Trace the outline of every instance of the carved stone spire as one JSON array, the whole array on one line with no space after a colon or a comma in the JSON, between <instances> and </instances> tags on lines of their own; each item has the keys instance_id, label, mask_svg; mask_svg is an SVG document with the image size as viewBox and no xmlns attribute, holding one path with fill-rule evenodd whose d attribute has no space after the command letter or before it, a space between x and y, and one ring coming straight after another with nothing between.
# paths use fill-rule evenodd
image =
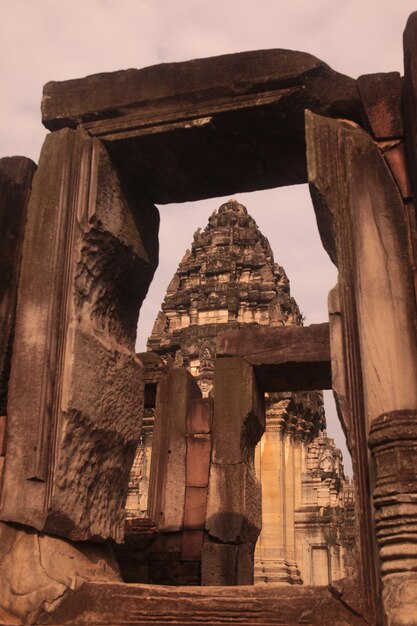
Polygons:
<instances>
[{"instance_id":1,"label":"carved stone spire","mask_svg":"<svg viewBox=\"0 0 417 626\"><path fill-rule=\"evenodd\" d=\"M289 282L284 269L274 262L273 254L269 243L243 205L234 200L230 200L212 213L204 230L199 229L195 232L191 250L187 250L167 290L165 298L148 342L148 349L162 355L167 354L176 355L198 380L203 392L207 395L211 389L212 363L215 356L215 336L227 324L229 328L251 325L268 325L272 326L302 324L302 318L297 304L290 294Z\"/></svg>"}]
</instances>

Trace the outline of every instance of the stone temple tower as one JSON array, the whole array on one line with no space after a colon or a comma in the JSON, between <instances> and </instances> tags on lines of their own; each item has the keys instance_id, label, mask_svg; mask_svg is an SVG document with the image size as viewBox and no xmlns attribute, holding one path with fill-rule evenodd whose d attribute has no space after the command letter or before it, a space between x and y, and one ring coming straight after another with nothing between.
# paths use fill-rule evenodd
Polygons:
<instances>
[{"instance_id":1,"label":"stone temple tower","mask_svg":"<svg viewBox=\"0 0 417 626\"><path fill-rule=\"evenodd\" d=\"M326 436L322 392L270 393L266 398L266 432L257 447L254 461L257 474L262 484L262 531L255 550L255 583L280 582L314 584L326 584L347 574L352 565L353 523L353 489L344 475L341 453L332 440ZM187 250L169 286L148 342L148 350L165 359L174 359L176 365L186 367L196 379L204 396L212 395L216 336L221 330L261 325L277 326L302 325L302 316L295 300L291 297L288 279L283 268L275 263L269 243L243 205L231 199L212 214L205 229L196 231L191 250ZM145 414L145 429L133 468L127 508L128 515L140 515L148 479L147 472L152 443L152 414Z\"/></svg>"}]
</instances>

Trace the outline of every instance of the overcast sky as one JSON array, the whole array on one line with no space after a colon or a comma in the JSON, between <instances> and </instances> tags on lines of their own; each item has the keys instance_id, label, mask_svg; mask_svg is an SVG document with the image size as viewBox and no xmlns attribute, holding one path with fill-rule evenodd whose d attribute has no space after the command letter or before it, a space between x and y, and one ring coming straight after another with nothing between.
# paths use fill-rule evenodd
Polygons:
<instances>
[{"instance_id":1,"label":"overcast sky","mask_svg":"<svg viewBox=\"0 0 417 626\"><path fill-rule=\"evenodd\" d=\"M0 0L0 75L3 94L0 103L0 156L25 155L37 161L46 130L41 126L40 103L43 85L49 81L82 77L88 74L243 51L270 48L284 48L308 52L317 56L336 70L355 78L361 74L383 71L403 71L402 52L402 34L408 16L417 6L410 0L209 0ZM327 321L327 293L336 281L336 272L320 244L307 187L302 186L235 195L247 208L270 241L277 262L284 266L290 279L292 292L306 318L306 324ZM160 266L141 314L137 349L143 350L167 286L197 227L204 227L211 213L225 198L180 205L161 206ZM342 443L333 409L328 409L329 433Z\"/></svg>"}]
</instances>

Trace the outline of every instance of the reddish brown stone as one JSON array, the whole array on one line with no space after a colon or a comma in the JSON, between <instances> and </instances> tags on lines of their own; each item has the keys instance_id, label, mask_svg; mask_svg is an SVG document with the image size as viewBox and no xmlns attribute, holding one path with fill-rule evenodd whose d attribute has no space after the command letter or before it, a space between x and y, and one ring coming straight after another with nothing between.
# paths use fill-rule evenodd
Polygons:
<instances>
[{"instance_id":1,"label":"reddish brown stone","mask_svg":"<svg viewBox=\"0 0 417 626\"><path fill-rule=\"evenodd\" d=\"M0 455L5 455L6 441L6 423L7 417L5 416L0 416Z\"/></svg>"},{"instance_id":2,"label":"reddish brown stone","mask_svg":"<svg viewBox=\"0 0 417 626\"><path fill-rule=\"evenodd\" d=\"M22 251L28 203L32 181L36 168L35 163L28 158L16 156L0 158L0 228L1 236L0 259L0 400L0 414L6 414L11 357L15 326L16 306Z\"/></svg>"},{"instance_id":3,"label":"reddish brown stone","mask_svg":"<svg viewBox=\"0 0 417 626\"><path fill-rule=\"evenodd\" d=\"M236 570L237 574L237 585L254 585L254 570L253 566L254 556L255 544L246 541L238 546L237 566Z\"/></svg>"},{"instance_id":4,"label":"reddish brown stone","mask_svg":"<svg viewBox=\"0 0 417 626\"><path fill-rule=\"evenodd\" d=\"M0 456L0 490L1 488L1 481L3 474L5 459L5 457L4 456Z\"/></svg>"},{"instance_id":5,"label":"reddish brown stone","mask_svg":"<svg viewBox=\"0 0 417 626\"><path fill-rule=\"evenodd\" d=\"M186 487L207 487L208 483L211 451L211 435L207 434L202 434L194 435L192 434L187 436L187 453L186 476Z\"/></svg>"},{"instance_id":6,"label":"reddish brown stone","mask_svg":"<svg viewBox=\"0 0 417 626\"><path fill-rule=\"evenodd\" d=\"M236 585L236 566L238 550L238 546L230 544L216 543L209 541L204 543L202 554L202 561L201 582L202 586L222 585L220 586Z\"/></svg>"},{"instance_id":7,"label":"reddish brown stone","mask_svg":"<svg viewBox=\"0 0 417 626\"><path fill-rule=\"evenodd\" d=\"M193 434L202 433L210 433L212 428L212 398L204 398L202 399L196 399L190 400L187 410L187 429L188 433L195 433Z\"/></svg>"},{"instance_id":8,"label":"reddish brown stone","mask_svg":"<svg viewBox=\"0 0 417 626\"><path fill-rule=\"evenodd\" d=\"M370 622L365 620L360 612L351 610L351 602L347 602L344 593L341 598L333 588L323 587L284 585L264 585L216 588L200 587L186 588L162 586L85 583L80 589L63 597L59 606L47 607L38 618L37 623L53 626L60 624L70 626L90 626L99 622L102 626L165 626L200 626L227 624L242 624L254 626L299 626L304 623L313 626L365 626Z\"/></svg>"},{"instance_id":9,"label":"reddish brown stone","mask_svg":"<svg viewBox=\"0 0 417 626\"><path fill-rule=\"evenodd\" d=\"M410 180L408 173L408 167L404 145L403 143L400 143L388 149L383 152L385 158L395 179L403 199L408 199L413 195Z\"/></svg>"},{"instance_id":10,"label":"reddish brown stone","mask_svg":"<svg viewBox=\"0 0 417 626\"><path fill-rule=\"evenodd\" d=\"M230 194L235 192L306 182L304 123L304 109L360 121L360 104L355 81L335 72L324 63L309 54L287 50L261 50L116 72L91 76L77 80L49 83L45 86L42 107L44 124L52 131L67 126L74 128L80 125L90 133L106 140L106 147L124 171L129 171L155 203L180 202ZM202 172L210 172L210 176L202 176Z\"/></svg>"},{"instance_id":11,"label":"reddish brown stone","mask_svg":"<svg viewBox=\"0 0 417 626\"><path fill-rule=\"evenodd\" d=\"M194 530L203 530L205 527L207 499L207 487L187 487L186 490L185 504L184 519L184 528Z\"/></svg>"},{"instance_id":12,"label":"reddish brown stone","mask_svg":"<svg viewBox=\"0 0 417 626\"><path fill-rule=\"evenodd\" d=\"M233 330L227 330L218 334L216 346L218 356L240 356L254 367L257 378L263 387L264 391L301 391L321 389L331 389L331 377L329 331L328 323L316 324L305 327L296 326L278 327L252 327L247 329Z\"/></svg>"},{"instance_id":13,"label":"reddish brown stone","mask_svg":"<svg viewBox=\"0 0 417 626\"><path fill-rule=\"evenodd\" d=\"M402 78L398 72L390 72L364 75L360 76L357 81L358 88L362 101L363 108L373 134L376 139L389 139L403 136L404 133L401 102L402 96Z\"/></svg>"},{"instance_id":14,"label":"reddish brown stone","mask_svg":"<svg viewBox=\"0 0 417 626\"><path fill-rule=\"evenodd\" d=\"M199 530L183 530L182 546L181 559L184 561L201 561L201 555L203 544L204 532Z\"/></svg>"},{"instance_id":15,"label":"reddish brown stone","mask_svg":"<svg viewBox=\"0 0 417 626\"><path fill-rule=\"evenodd\" d=\"M160 533L153 543L151 547L151 552L156 552L163 553L168 552L177 553L181 552L182 540L182 535L179 531L178 533Z\"/></svg>"},{"instance_id":16,"label":"reddish brown stone","mask_svg":"<svg viewBox=\"0 0 417 626\"><path fill-rule=\"evenodd\" d=\"M417 197L417 12L413 12L408 19L403 38L404 56L404 121L406 136L406 143L410 169L410 173L415 197Z\"/></svg>"}]
</instances>

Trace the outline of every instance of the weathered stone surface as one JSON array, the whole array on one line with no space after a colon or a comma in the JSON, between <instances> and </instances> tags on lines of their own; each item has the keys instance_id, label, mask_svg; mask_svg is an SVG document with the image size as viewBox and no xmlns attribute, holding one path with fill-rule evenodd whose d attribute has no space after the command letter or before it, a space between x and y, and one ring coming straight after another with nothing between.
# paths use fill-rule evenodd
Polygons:
<instances>
[{"instance_id":1,"label":"weathered stone surface","mask_svg":"<svg viewBox=\"0 0 417 626\"><path fill-rule=\"evenodd\" d=\"M223 542L241 542L249 541L255 544L262 526L261 485L252 468L243 463L225 465L213 464L211 468L207 507L207 515L206 528L210 535Z\"/></svg>"},{"instance_id":2,"label":"weathered stone surface","mask_svg":"<svg viewBox=\"0 0 417 626\"><path fill-rule=\"evenodd\" d=\"M211 586L218 585L225 586L236 585L236 570L238 551L238 546L229 544L215 543L207 540L203 545L202 556L201 586Z\"/></svg>"},{"instance_id":3,"label":"weathered stone surface","mask_svg":"<svg viewBox=\"0 0 417 626\"><path fill-rule=\"evenodd\" d=\"M403 37L404 57L404 123L406 134L406 143L408 155L410 176L411 177L415 199L417 196L417 97L417 12L414 12L409 16Z\"/></svg>"},{"instance_id":4,"label":"weathered stone surface","mask_svg":"<svg viewBox=\"0 0 417 626\"><path fill-rule=\"evenodd\" d=\"M7 394L15 323L16 305L23 241L28 203L32 181L36 168L35 163L28 158L15 156L0 158L0 230L2 237L2 244L0 250L0 409L0 415L5 415L7 410Z\"/></svg>"},{"instance_id":5,"label":"weathered stone surface","mask_svg":"<svg viewBox=\"0 0 417 626\"><path fill-rule=\"evenodd\" d=\"M178 368L171 368L161 382L156 411L151 471L152 479L150 494L149 508L151 516L161 531L168 532L178 531L182 528L185 502L186 476L186 426L187 404L190 399L201 397L201 393L197 384L187 370Z\"/></svg>"},{"instance_id":6,"label":"weathered stone surface","mask_svg":"<svg viewBox=\"0 0 417 626\"><path fill-rule=\"evenodd\" d=\"M383 151L384 157L392 173L401 194L404 200L411 199L413 195L410 178L409 177L407 160L405 150L404 143L401 142Z\"/></svg>"},{"instance_id":7,"label":"weathered stone surface","mask_svg":"<svg viewBox=\"0 0 417 626\"><path fill-rule=\"evenodd\" d=\"M394 416L404 411L416 412L417 406L417 341L415 329L415 297L408 248L407 230L402 199L384 160L370 136L361 129L347 124L307 114L307 136L310 183L320 231L337 263L339 275L340 312L345 337L344 344L346 352L339 357L347 363L345 384L358 447L352 449L357 469L359 510L361 518L360 538L362 587L365 603L372 616L377 614L375 563L372 554L373 539L369 492L368 460L362 445L380 418L395 429L398 425ZM408 535L397 536L395 550L404 555L404 559L397 559L396 573L407 573L412 587L415 583L415 573L408 570ZM371 475L376 506L380 505L377 487L379 479L384 483L377 464ZM389 623L405 623L414 610L411 604L403 606L402 615ZM390 498L402 500L400 485L394 479ZM392 579L383 579L384 597L390 597L389 586L394 584ZM407 449L400 445L398 452L400 462L407 462ZM416 515L414 510L408 517L409 529L414 528ZM384 555L380 547L381 571L384 575ZM383 609L387 615L391 609L386 603Z\"/></svg>"},{"instance_id":8,"label":"weathered stone surface","mask_svg":"<svg viewBox=\"0 0 417 626\"><path fill-rule=\"evenodd\" d=\"M253 567L255 544L248 542L238 545L237 566L237 585L254 585L254 571Z\"/></svg>"},{"instance_id":9,"label":"weathered stone surface","mask_svg":"<svg viewBox=\"0 0 417 626\"><path fill-rule=\"evenodd\" d=\"M211 434L187 434L187 453L186 476L186 483L188 487L208 487L211 451Z\"/></svg>"},{"instance_id":10,"label":"weathered stone surface","mask_svg":"<svg viewBox=\"0 0 417 626\"><path fill-rule=\"evenodd\" d=\"M216 342L217 356L240 356L254 367L257 377L265 391L281 391L327 389L331 387L329 329L327 323L302 327L298 326L255 328L251 328L236 330L226 330L219 333Z\"/></svg>"},{"instance_id":11,"label":"weathered stone surface","mask_svg":"<svg viewBox=\"0 0 417 626\"><path fill-rule=\"evenodd\" d=\"M201 561L203 544L204 534L203 530L183 530L182 545L181 559L184 561ZM197 582L200 584L200 581Z\"/></svg>"},{"instance_id":12,"label":"weathered stone surface","mask_svg":"<svg viewBox=\"0 0 417 626\"><path fill-rule=\"evenodd\" d=\"M298 586L266 585L262 587L255 587L174 588L144 585L100 584L85 583L76 593L67 598L53 615L42 614L38 620L38 624L76 624L80 626L88 626L99 621L104 626L121 626L128 623L134 626L143 626L161 624L217 624L232 620L256 626L270 625L275 626L298 626L303 623L309 623L313 626L321 626L325 623L340 626L365 626L367 622L357 612L351 611L348 604L344 603L344 596L333 595L327 587L319 587L302 589ZM103 617L103 607L107 608Z\"/></svg>"},{"instance_id":13,"label":"weathered stone surface","mask_svg":"<svg viewBox=\"0 0 417 626\"><path fill-rule=\"evenodd\" d=\"M189 400L187 412L187 433L210 433L212 429L212 398L201 398L203 399Z\"/></svg>"},{"instance_id":14,"label":"weathered stone surface","mask_svg":"<svg viewBox=\"0 0 417 626\"><path fill-rule=\"evenodd\" d=\"M106 544L74 543L21 527L0 523L0 611L4 610L4 616L0 615L0 624L35 624L40 610L46 615L54 612L67 595L75 591L87 580L116 582L120 581L119 571L110 547Z\"/></svg>"},{"instance_id":15,"label":"weathered stone surface","mask_svg":"<svg viewBox=\"0 0 417 626\"><path fill-rule=\"evenodd\" d=\"M157 210L138 195L132 205L129 188L123 186L101 143L79 132L65 130L46 137L34 181L28 211L27 234L24 244L17 314L15 343L10 381L7 429L7 450L0 519L17 522L79 540L113 538L118 542L123 535L123 510L129 470L139 436L143 393L141 366L134 353L137 315L155 268L155 239L158 221Z\"/></svg>"},{"instance_id":16,"label":"weathered stone surface","mask_svg":"<svg viewBox=\"0 0 417 626\"><path fill-rule=\"evenodd\" d=\"M4 456L5 452L6 442L6 423L7 417L5 416L0 416L0 456Z\"/></svg>"},{"instance_id":17,"label":"weathered stone surface","mask_svg":"<svg viewBox=\"0 0 417 626\"><path fill-rule=\"evenodd\" d=\"M207 487L187 487L186 490L184 517L184 528L192 530L204 530L205 526L206 518L207 494Z\"/></svg>"},{"instance_id":18,"label":"weathered stone surface","mask_svg":"<svg viewBox=\"0 0 417 626\"><path fill-rule=\"evenodd\" d=\"M363 75L356 80L362 103L369 126L374 137L379 140L383 140L402 137L404 133L402 114L402 78L398 72L392 72L388 73L382 73Z\"/></svg>"},{"instance_id":19,"label":"weathered stone surface","mask_svg":"<svg viewBox=\"0 0 417 626\"><path fill-rule=\"evenodd\" d=\"M265 411L263 394L258 390L254 370L244 359L236 358L224 358L216 360L214 376L215 398L213 424L213 444L212 461L217 464L235 464L243 462L249 462L253 457L253 451L265 428Z\"/></svg>"},{"instance_id":20,"label":"weathered stone surface","mask_svg":"<svg viewBox=\"0 0 417 626\"><path fill-rule=\"evenodd\" d=\"M153 201L159 203L177 202L283 185L305 182L306 176L303 114L307 107L319 113L360 120L359 99L354 81L333 71L325 64L308 54L285 50L265 50L217 57L91 76L78 80L48 83L45 87L42 107L44 124L52 131L65 126L83 128L109 142L109 149L122 168L135 173ZM203 171L211 174L201 177Z\"/></svg>"}]
</instances>

